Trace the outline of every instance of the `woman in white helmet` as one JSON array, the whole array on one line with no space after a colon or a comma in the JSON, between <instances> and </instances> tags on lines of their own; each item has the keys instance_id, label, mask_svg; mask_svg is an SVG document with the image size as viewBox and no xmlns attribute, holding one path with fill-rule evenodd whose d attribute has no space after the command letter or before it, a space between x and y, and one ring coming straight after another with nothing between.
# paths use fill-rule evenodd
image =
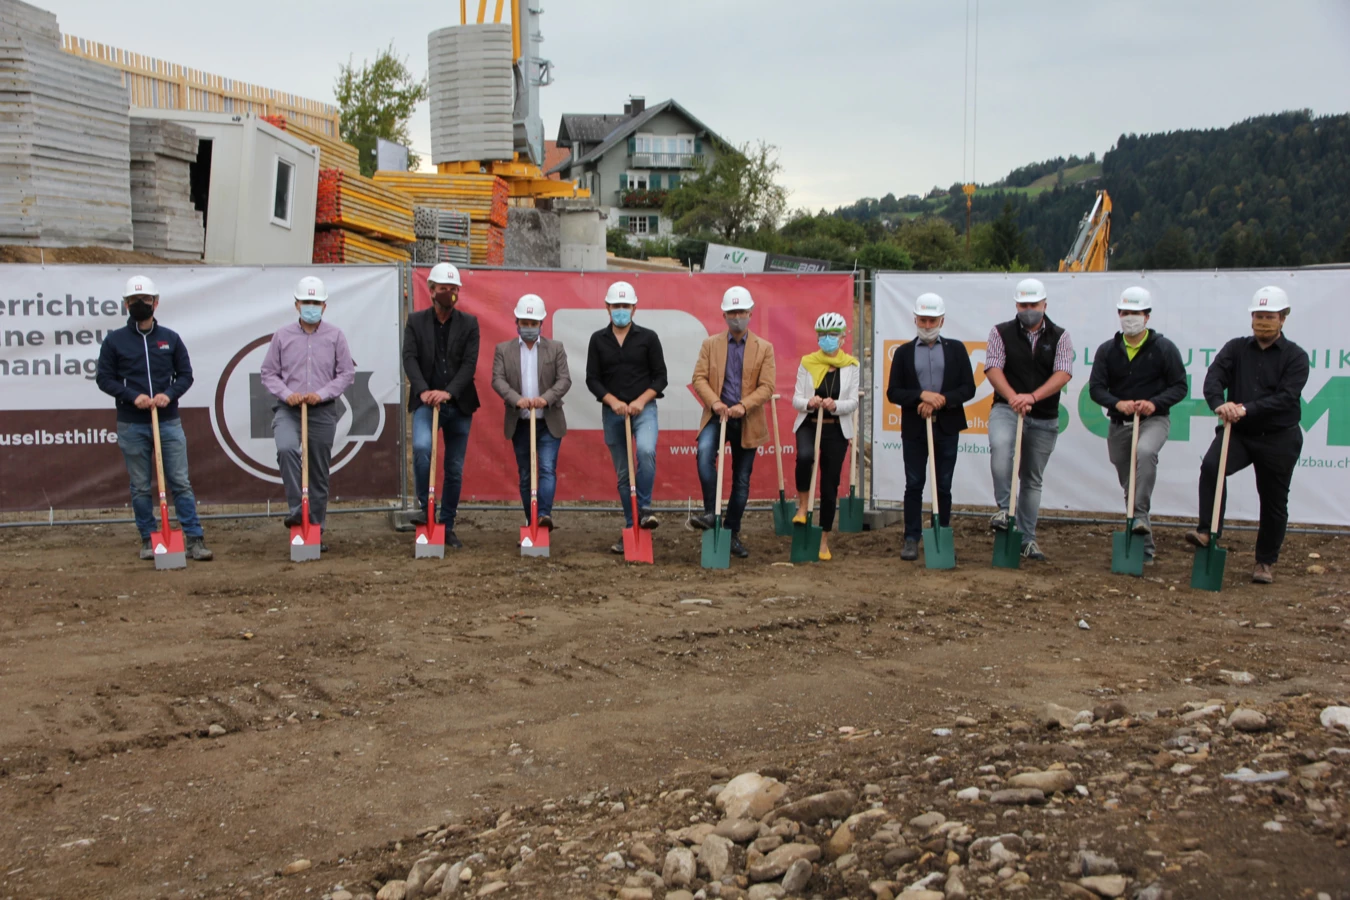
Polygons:
<instances>
[{"instance_id":1,"label":"woman in white helmet","mask_svg":"<svg viewBox=\"0 0 1350 900\"><path fill-rule=\"evenodd\" d=\"M799 366L792 404L798 412L793 428L797 441L795 476L798 493L798 513L795 522L802 523L811 499L809 495L814 453L816 409L824 408L820 452L819 477L821 503L818 522L822 530L819 559L830 560L831 554L826 535L833 527L841 475L849 441L853 436L852 416L858 405L860 367L858 359L842 350L841 346L847 327L845 319L838 313L828 312L816 319L815 330L819 349L803 357Z\"/></svg>"}]
</instances>

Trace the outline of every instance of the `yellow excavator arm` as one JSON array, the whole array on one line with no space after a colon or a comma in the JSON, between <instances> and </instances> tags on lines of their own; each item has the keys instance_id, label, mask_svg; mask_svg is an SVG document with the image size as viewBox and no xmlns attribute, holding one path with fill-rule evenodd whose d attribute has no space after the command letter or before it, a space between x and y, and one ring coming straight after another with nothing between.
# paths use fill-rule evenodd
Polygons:
<instances>
[{"instance_id":1,"label":"yellow excavator arm","mask_svg":"<svg viewBox=\"0 0 1350 900\"><path fill-rule=\"evenodd\" d=\"M1106 190L1099 190L1091 211L1085 215L1068 256L1060 261L1059 272L1107 271L1108 251L1111 227L1112 202Z\"/></svg>"}]
</instances>

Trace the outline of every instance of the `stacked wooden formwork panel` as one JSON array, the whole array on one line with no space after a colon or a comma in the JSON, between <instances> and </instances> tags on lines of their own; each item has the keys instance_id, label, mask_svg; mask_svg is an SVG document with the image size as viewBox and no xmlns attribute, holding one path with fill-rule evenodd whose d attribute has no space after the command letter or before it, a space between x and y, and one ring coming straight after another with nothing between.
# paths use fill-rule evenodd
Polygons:
<instances>
[{"instance_id":1,"label":"stacked wooden formwork panel","mask_svg":"<svg viewBox=\"0 0 1350 900\"><path fill-rule=\"evenodd\" d=\"M170 120L133 118L131 125L131 197L135 249L168 258L201 259L203 255L205 231L202 213L195 208L191 198L191 166L197 160L198 140L195 130Z\"/></svg>"},{"instance_id":2,"label":"stacked wooden formwork panel","mask_svg":"<svg viewBox=\"0 0 1350 900\"><path fill-rule=\"evenodd\" d=\"M374 239L346 229L332 229L315 232L313 263L318 264L374 263L405 263L411 261L411 255L406 247Z\"/></svg>"},{"instance_id":3,"label":"stacked wooden formwork panel","mask_svg":"<svg viewBox=\"0 0 1350 900\"><path fill-rule=\"evenodd\" d=\"M471 263L478 265L501 265L504 261L505 235L509 205L509 188L505 180L494 175L478 174L449 174L379 171L373 176L378 183L405 195L419 206L467 214L472 219L468 239Z\"/></svg>"},{"instance_id":4,"label":"stacked wooden formwork panel","mask_svg":"<svg viewBox=\"0 0 1350 900\"><path fill-rule=\"evenodd\" d=\"M129 250L134 246L130 186L129 101L119 73L102 66L62 53L56 17L19 0L0 0L0 242L48 246L96 245Z\"/></svg>"},{"instance_id":5,"label":"stacked wooden formwork panel","mask_svg":"<svg viewBox=\"0 0 1350 900\"><path fill-rule=\"evenodd\" d=\"M353 146L338 139L310 129L289 120L284 116L262 116L264 120L284 131L288 132L308 143L318 147L320 151L320 169L332 168L339 169L350 175L360 175L359 151Z\"/></svg>"},{"instance_id":6,"label":"stacked wooden formwork panel","mask_svg":"<svg viewBox=\"0 0 1350 900\"><path fill-rule=\"evenodd\" d=\"M314 262L365 262L378 261L369 257L383 255L385 261L407 261L412 257L407 246L415 241L413 201L404 195L382 186L371 179L348 173L340 169L322 169L319 175ZM351 254L358 258L333 259L334 254ZM334 232L341 232L342 236L334 237Z\"/></svg>"}]
</instances>

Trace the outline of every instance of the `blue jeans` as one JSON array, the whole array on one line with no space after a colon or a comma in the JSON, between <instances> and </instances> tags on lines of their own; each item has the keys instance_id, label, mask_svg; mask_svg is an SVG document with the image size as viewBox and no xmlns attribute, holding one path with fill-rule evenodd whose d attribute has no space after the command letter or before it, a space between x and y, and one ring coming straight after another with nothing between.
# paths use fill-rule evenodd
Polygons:
<instances>
[{"instance_id":1,"label":"blue jeans","mask_svg":"<svg viewBox=\"0 0 1350 900\"><path fill-rule=\"evenodd\" d=\"M728 445L731 449L731 494L724 518L724 526L734 533L739 532L745 507L747 503L753 466L757 454L754 448L745 449L741 445L743 419L728 419L726 436ZM697 460L699 476L702 488L704 509L705 514L714 514L718 506L717 487L717 444L720 427L719 420L715 416L698 435L698 451Z\"/></svg>"},{"instance_id":2,"label":"blue jeans","mask_svg":"<svg viewBox=\"0 0 1350 900\"><path fill-rule=\"evenodd\" d=\"M657 403L653 400L645 406L640 414L632 418L632 425L637 474L637 497L640 510L650 509L655 479L657 441L659 435ZM626 526L631 529L634 525L630 493L624 417L616 415L606 405L601 412L605 442L609 448L617 477L617 490Z\"/></svg>"},{"instance_id":3,"label":"blue jeans","mask_svg":"<svg viewBox=\"0 0 1350 900\"><path fill-rule=\"evenodd\" d=\"M133 512L142 541L159 529L156 516L157 486L154 466L153 425L118 421L117 426L118 444L123 453L129 476ZM195 498L189 479L186 441L180 419L160 421L160 435L167 492L171 493L179 524L187 537L201 537L204 533L197 514Z\"/></svg>"},{"instance_id":4,"label":"blue jeans","mask_svg":"<svg viewBox=\"0 0 1350 900\"><path fill-rule=\"evenodd\" d=\"M453 531L461 492L463 468L473 416L464 414L451 404L444 404L441 408L439 423L444 450L443 461L443 476L438 488L440 499L440 511L439 520L449 531ZM413 454L415 483L419 507L427 513L432 438L432 408L423 405L413 413Z\"/></svg>"},{"instance_id":5,"label":"blue jeans","mask_svg":"<svg viewBox=\"0 0 1350 900\"><path fill-rule=\"evenodd\" d=\"M551 514L556 488L556 464L562 440L555 437L540 423L537 428L536 438L538 475L538 512L541 517ZM530 448L528 423L523 421L517 424L512 440L519 473L519 488L527 524L529 524L531 491L530 486Z\"/></svg>"},{"instance_id":6,"label":"blue jeans","mask_svg":"<svg viewBox=\"0 0 1350 900\"><path fill-rule=\"evenodd\" d=\"M928 473L928 448L926 435L921 439L902 440L906 482L904 497L904 538L917 540L921 538L923 527L932 520L924 518L923 493ZM939 524L945 527L950 526L952 500L951 489L955 467L959 453L959 436L934 433L934 451L937 483L936 490Z\"/></svg>"},{"instance_id":7,"label":"blue jeans","mask_svg":"<svg viewBox=\"0 0 1350 900\"><path fill-rule=\"evenodd\" d=\"M1035 540L1044 472L1057 441L1058 419L1036 419L1026 416L1024 426L1016 526L1022 534L1024 544ZM988 426L991 470L997 506L1003 510L1007 510L1011 491L1012 468L1018 415L1006 403L993 403Z\"/></svg>"}]
</instances>

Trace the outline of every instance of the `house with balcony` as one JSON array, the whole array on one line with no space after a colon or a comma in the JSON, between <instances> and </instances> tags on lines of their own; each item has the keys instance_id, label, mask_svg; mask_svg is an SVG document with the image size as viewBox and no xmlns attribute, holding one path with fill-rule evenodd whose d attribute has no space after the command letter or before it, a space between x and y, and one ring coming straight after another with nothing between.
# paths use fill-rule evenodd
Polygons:
<instances>
[{"instance_id":1,"label":"house with balcony","mask_svg":"<svg viewBox=\"0 0 1350 900\"><path fill-rule=\"evenodd\" d=\"M700 166L711 163L717 153L729 147L725 142L673 99L648 107L643 97L632 97L621 114L563 114L555 146L570 149L570 156L548 171L560 173L565 180L576 180L609 213L609 227L622 227L638 240L672 233L672 223L662 212L667 193L689 177L696 177Z\"/></svg>"}]
</instances>

